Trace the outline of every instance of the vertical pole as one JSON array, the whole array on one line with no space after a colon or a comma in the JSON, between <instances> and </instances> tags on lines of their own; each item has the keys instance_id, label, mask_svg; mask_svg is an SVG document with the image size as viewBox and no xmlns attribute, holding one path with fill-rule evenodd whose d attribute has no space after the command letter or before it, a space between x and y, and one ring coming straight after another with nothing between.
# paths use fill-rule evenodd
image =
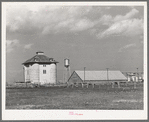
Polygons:
<instances>
[{"instance_id":1,"label":"vertical pole","mask_svg":"<svg viewBox=\"0 0 149 122\"><path fill-rule=\"evenodd\" d=\"M87 67L84 67L84 83L85 81L85 68Z\"/></svg>"},{"instance_id":2,"label":"vertical pole","mask_svg":"<svg viewBox=\"0 0 149 122\"><path fill-rule=\"evenodd\" d=\"M66 82L68 82L69 72L69 68L68 70L69 66L68 65L67 69L67 73Z\"/></svg>"},{"instance_id":3,"label":"vertical pole","mask_svg":"<svg viewBox=\"0 0 149 122\"><path fill-rule=\"evenodd\" d=\"M68 89L69 85L67 82L67 87Z\"/></svg>"},{"instance_id":4,"label":"vertical pole","mask_svg":"<svg viewBox=\"0 0 149 122\"><path fill-rule=\"evenodd\" d=\"M63 83L65 83L65 71L66 73L65 69L66 71L65 66L65 58L64 61L64 66L63 79ZM68 87L68 84L67 85Z\"/></svg>"},{"instance_id":5,"label":"vertical pole","mask_svg":"<svg viewBox=\"0 0 149 122\"><path fill-rule=\"evenodd\" d=\"M23 68L23 73L24 83L25 81L25 75L24 72L25 74L24 69L24 65Z\"/></svg>"},{"instance_id":6,"label":"vertical pole","mask_svg":"<svg viewBox=\"0 0 149 122\"><path fill-rule=\"evenodd\" d=\"M139 77L138 68L137 69L137 79L139 82Z\"/></svg>"},{"instance_id":7,"label":"vertical pole","mask_svg":"<svg viewBox=\"0 0 149 122\"><path fill-rule=\"evenodd\" d=\"M109 80L108 75L108 69L110 68L107 68L107 80Z\"/></svg>"},{"instance_id":8,"label":"vertical pole","mask_svg":"<svg viewBox=\"0 0 149 122\"><path fill-rule=\"evenodd\" d=\"M56 68L56 84L58 84L57 77L57 64L55 62Z\"/></svg>"},{"instance_id":9,"label":"vertical pole","mask_svg":"<svg viewBox=\"0 0 149 122\"><path fill-rule=\"evenodd\" d=\"M136 81L134 81L134 89L136 89Z\"/></svg>"},{"instance_id":10,"label":"vertical pole","mask_svg":"<svg viewBox=\"0 0 149 122\"><path fill-rule=\"evenodd\" d=\"M17 84L14 79L14 83L17 88Z\"/></svg>"},{"instance_id":11,"label":"vertical pole","mask_svg":"<svg viewBox=\"0 0 149 122\"><path fill-rule=\"evenodd\" d=\"M85 68L87 67L84 67L84 81L83 81L85 84ZM83 89L84 85L82 82L82 87Z\"/></svg>"},{"instance_id":12,"label":"vertical pole","mask_svg":"<svg viewBox=\"0 0 149 122\"><path fill-rule=\"evenodd\" d=\"M112 88L114 88L114 82L112 82Z\"/></svg>"},{"instance_id":13,"label":"vertical pole","mask_svg":"<svg viewBox=\"0 0 149 122\"><path fill-rule=\"evenodd\" d=\"M107 68L107 82L109 80L108 71L109 68ZM112 87L113 89L113 85L112 83Z\"/></svg>"},{"instance_id":14,"label":"vertical pole","mask_svg":"<svg viewBox=\"0 0 149 122\"><path fill-rule=\"evenodd\" d=\"M117 82L118 86L119 89L120 87L120 82Z\"/></svg>"},{"instance_id":15,"label":"vertical pole","mask_svg":"<svg viewBox=\"0 0 149 122\"><path fill-rule=\"evenodd\" d=\"M64 66L63 75L63 81L61 82L65 83L65 77L64 79L65 75L65 68Z\"/></svg>"},{"instance_id":16,"label":"vertical pole","mask_svg":"<svg viewBox=\"0 0 149 122\"><path fill-rule=\"evenodd\" d=\"M93 89L94 88L94 84L92 84Z\"/></svg>"},{"instance_id":17,"label":"vertical pole","mask_svg":"<svg viewBox=\"0 0 149 122\"><path fill-rule=\"evenodd\" d=\"M82 82L82 89L84 87Z\"/></svg>"},{"instance_id":18,"label":"vertical pole","mask_svg":"<svg viewBox=\"0 0 149 122\"><path fill-rule=\"evenodd\" d=\"M129 81L129 77L127 72L126 75L127 73L127 81Z\"/></svg>"},{"instance_id":19,"label":"vertical pole","mask_svg":"<svg viewBox=\"0 0 149 122\"><path fill-rule=\"evenodd\" d=\"M70 66L68 67L69 69L69 76L70 78L71 74ZM69 78L68 77L68 79L69 79Z\"/></svg>"}]
</instances>

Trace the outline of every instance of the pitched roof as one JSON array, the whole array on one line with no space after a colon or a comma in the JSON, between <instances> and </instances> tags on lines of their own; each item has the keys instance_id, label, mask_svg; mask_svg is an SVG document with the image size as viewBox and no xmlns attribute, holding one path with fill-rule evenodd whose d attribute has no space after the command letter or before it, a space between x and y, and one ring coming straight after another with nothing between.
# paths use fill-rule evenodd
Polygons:
<instances>
[{"instance_id":1,"label":"pitched roof","mask_svg":"<svg viewBox=\"0 0 149 122\"><path fill-rule=\"evenodd\" d=\"M35 55L35 56L30 59L29 59L22 64L34 63L38 63L36 62L41 63L59 63L56 61L52 59L54 58L50 58L44 55Z\"/></svg>"},{"instance_id":2,"label":"pitched roof","mask_svg":"<svg viewBox=\"0 0 149 122\"><path fill-rule=\"evenodd\" d=\"M107 71L85 71L85 80L107 80ZM119 71L108 71L108 80L127 80L127 78ZM83 81L84 78L84 71L75 71Z\"/></svg>"}]
</instances>

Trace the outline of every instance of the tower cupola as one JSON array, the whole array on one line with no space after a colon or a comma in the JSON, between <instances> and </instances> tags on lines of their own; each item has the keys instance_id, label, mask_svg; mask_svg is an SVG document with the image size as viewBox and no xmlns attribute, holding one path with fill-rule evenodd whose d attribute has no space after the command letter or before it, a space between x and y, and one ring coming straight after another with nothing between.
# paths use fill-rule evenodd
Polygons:
<instances>
[{"instance_id":1,"label":"tower cupola","mask_svg":"<svg viewBox=\"0 0 149 122\"><path fill-rule=\"evenodd\" d=\"M44 55L44 52L40 51L38 51L37 50L36 55Z\"/></svg>"}]
</instances>

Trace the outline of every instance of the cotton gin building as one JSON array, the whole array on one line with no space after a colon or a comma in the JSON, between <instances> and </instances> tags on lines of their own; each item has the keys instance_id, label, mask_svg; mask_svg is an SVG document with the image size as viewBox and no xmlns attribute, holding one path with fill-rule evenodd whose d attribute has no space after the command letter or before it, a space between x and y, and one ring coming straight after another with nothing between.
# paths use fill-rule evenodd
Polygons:
<instances>
[{"instance_id":1,"label":"cotton gin building","mask_svg":"<svg viewBox=\"0 0 149 122\"><path fill-rule=\"evenodd\" d=\"M57 63L59 63L52 58L50 58L44 55L44 52L40 51L38 51L35 56L28 60L23 63L23 67L24 71L25 82L30 82L34 84L42 85L47 84L56 84L57 82Z\"/></svg>"},{"instance_id":2,"label":"cotton gin building","mask_svg":"<svg viewBox=\"0 0 149 122\"><path fill-rule=\"evenodd\" d=\"M72 85L81 84L83 88L84 85L87 85L87 88L89 84L93 85L93 88L95 84L97 85L101 84L105 84L112 83L112 84L117 83L119 86L120 82L126 82L127 80L127 78L119 71L74 71L68 80L68 86L70 85L74 86Z\"/></svg>"}]
</instances>

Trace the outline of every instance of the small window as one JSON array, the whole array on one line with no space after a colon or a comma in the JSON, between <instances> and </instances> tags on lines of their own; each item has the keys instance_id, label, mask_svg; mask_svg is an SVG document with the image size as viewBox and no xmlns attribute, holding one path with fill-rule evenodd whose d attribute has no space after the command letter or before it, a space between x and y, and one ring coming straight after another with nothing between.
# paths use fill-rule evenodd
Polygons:
<instances>
[{"instance_id":1,"label":"small window","mask_svg":"<svg viewBox=\"0 0 149 122\"><path fill-rule=\"evenodd\" d=\"M43 65L43 67L46 67L46 65Z\"/></svg>"},{"instance_id":2,"label":"small window","mask_svg":"<svg viewBox=\"0 0 149 122\"><path fill-rule=\"evenodd\" d=\"M50 58L51 63L53 60L53 58Z\"/></svg>"},{"instance_id":3,"label":"small window","mask_svg":"<svg viewBox=\"0 0 149 122\"><path fill-rule=\"evenodd\" d=\"M43 70L43 74L46 74L46 70Z\"/></svg>"},{"instance_id":4,"label":"small window","mask_svg":"<svg viewBox=\"0 0 149 122\"><path fill-rule=\"evenodd\" d=\"M35 58L34 60L35 62L39 62L39 58Z\"/></svg>"}]
</instances>

